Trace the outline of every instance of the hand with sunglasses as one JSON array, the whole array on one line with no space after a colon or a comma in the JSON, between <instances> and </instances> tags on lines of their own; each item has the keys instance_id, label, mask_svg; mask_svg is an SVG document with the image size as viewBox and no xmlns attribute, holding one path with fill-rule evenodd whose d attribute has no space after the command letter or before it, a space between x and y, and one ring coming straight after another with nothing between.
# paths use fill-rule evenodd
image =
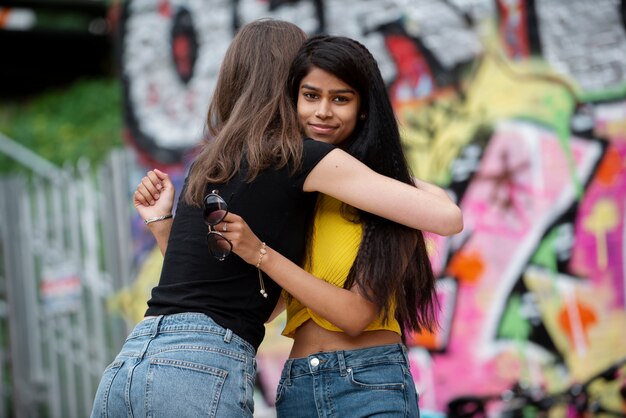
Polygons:
<instances>
[{"instance_id":1,"label":"hand with sunglasses","mask_svg":"<svg viewBox=\"0 0 626 418\"><path fill-rule=\"evenodd\" d=\"M219 231L219 234L231 244L231 251L241 258L247 263L252 265L256 265L259 259L259 251L263 243L251 229L241 216L229 212L216 224L213 227L215 231Z\"/></svg>"},{"instance_id":2,"label":"hand with sunglasses","mask_svg":"<svg viewBox=\"0 0 626 418\"><path fill-rule=\"evenodd\" d=\"M335 286L311 274L273 249L263 244L242 217L229 212L215 228L221 231L221 235L230 242L233 252L247 263L256 266L276 282L291 295L297 299L303 301L311 308L340 328L349 335L358 334L370 323L375 319L378 313L378 307L366 298L362 296L359 288L346 289ZM276 317L285 307L284 300L281 300L271 315L270 320ZM338 309L338 306L350 307L350 309ZM264 250L263 257L259 257L261 248Z\"/></svg>"},{"instance_id":3,"label":"hand with sunglasses","mask_svg":"<svg viewBox=\"0 0 626 418\"><path fill-rule=\"evenodd\" d=\"M228 205L220 195L218 190L214 190L204 197L204 203L203 218L209 229L206 237L209 253L219 261L225 260L233 250L233 240L239 248L239 239L242 231L249 232L248 236L244 243L247 243L259 241L258 249L258 257L255 265L258 270L260 293L266 298L268 297L260 267L263 257L267 252L265 242L260 242L240 216L230 214L230 222L226 220L228 214ZM230 240L226 235L229 230L229 225L231 225L231 229ZM249 259L242 257L245 261L249 262ZM237 220L237 228L234 227Z\"/></svg>"},{"instance_id":4,"label":"hand with sunglasses","mask_svg":"<svg viewBox=\"0 0 626 418\"><path fill-rule=\"evenodd\" d=\"M133 196L133 203L140 216L144 219L155 219L172 214L175 196L175 188L168 174L155 168L147 172L139 184ZM161 221L148 223L148 226L154 235L162 254L164 255L170 230L172 224L171 219L167 218Z\"/></svg>"},{"instance_id":5,"label":"hand with sunglasses","mask_svg":"<svg viewBox=\"0 0 626 418\"><path fill-rule=\"evenodd\" d=\"M227 224L223 221L228 213L228 206L217 190L214 190L204 197L204 205L203 216L205 224L208 226L208 232L206 237L208 250L217 260L222 261L232 252L232 242L223 235L227 232ZM220 229L216 228L220 224Z\"/></svg>"}]
</instances>

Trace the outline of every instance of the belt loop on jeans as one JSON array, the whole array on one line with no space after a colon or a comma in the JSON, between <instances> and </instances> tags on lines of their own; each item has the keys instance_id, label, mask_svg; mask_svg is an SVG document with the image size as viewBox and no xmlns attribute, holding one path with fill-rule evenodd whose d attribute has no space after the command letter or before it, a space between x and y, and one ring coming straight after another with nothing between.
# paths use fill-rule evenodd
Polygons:
<instances>
[{"instance_id":1,"label":"belt loop on jeans","mask_svg":"<svg viewBox=\"0 0 626 418\"><path fill-rule=\"evenodd\" d=\"M337 351L337 354L340 371L340 375L344 378L347 374L347 370L345 362L344 352L342 351Z\"/></svg>"},{"instance_id":2,"label":"belt loop on jeans","mask_svg":"<svg viewBox=\"0 0 626 418\"><path fill-rule=\"evenodd\" d=\"M398 344L400 345L403 356L406 366L410 369L411 364L410 359L408 353L407 347L403 344Z\"/></svg>"},{"instance_id":3,"label":"belt loop on jeans","mask_svg":"<svg viewBox=\"0 0 626 418\"><path fill-rule=\"evenodd\" d=\"M224 336L224 342L228 344L230 343L232 339L233 333L231 329L226 329L226 332Z\"/></svg>"},{"instance_id":4,"label":"belt loop on jeans","mask_svg":"<svg viewBox=\"0 0 626 418\"><path fill-rule=\"evenodd\" d=\"M284 384L290 386L291 384L292 370L292 366L294 362L294 360L293 359L289 359L285 362L284 369L285 379Z\"/></svg>"},{"instance_id":5,"label":"belt loop on jeans","mask_svg":"<svg viewBox=\"0 0 626 418\"><path fill-rule=\"evenodd\" d=\"M164 315L158 315L154 320L151 325L150 330L150 336L153 338L158 334L160 325L161 322L164 317Z\"/></svg>"}]
</instances>

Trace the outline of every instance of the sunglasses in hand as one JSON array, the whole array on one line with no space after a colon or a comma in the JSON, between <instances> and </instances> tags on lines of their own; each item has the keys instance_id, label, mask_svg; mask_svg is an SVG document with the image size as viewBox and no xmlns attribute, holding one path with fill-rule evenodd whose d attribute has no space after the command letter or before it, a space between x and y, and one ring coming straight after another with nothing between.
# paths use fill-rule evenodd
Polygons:
<instances>
[{"instance_id":1,"label":"sunglasses in hand","mask_svg":"<svg viewBox=\"0 0 626 418\"><path fill-rule=\"evenodd\" d=\"M224 199L219 195L217 190L214 190L204 197L204 210L203 215L204 221L209 227L209 231L206 236L208 249L211 255L222 262L232 251L232 243L219 232L214 229L214 226L220 223L226 216L228 212L228 206Z\"/></svg>"}]
</instances>

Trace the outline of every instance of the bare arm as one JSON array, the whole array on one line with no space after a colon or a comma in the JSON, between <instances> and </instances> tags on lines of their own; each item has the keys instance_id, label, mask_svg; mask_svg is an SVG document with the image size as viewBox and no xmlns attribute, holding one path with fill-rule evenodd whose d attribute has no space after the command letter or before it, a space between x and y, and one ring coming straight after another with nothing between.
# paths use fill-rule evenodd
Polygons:
<instances>
[{"instance_id":1,"label":"bare arm","mask_svg":"<svg viewBox=\"0 0 626 418\"><path fill-rule=\"evenodd\" d=\"M378 316L378 307L364 298L356 288L348 290L336 286L314 276L273 249L266 247L267 251L259 267L278 284L307 307L311 309L351 336L357 336ZM222 233L233 245L233 251L249 264L256 265L259 257L260 241L240 216L229 213L224 220L228 225L227 232ZM221 224L217 229L222 230Z\"/></svg>"},{"instance_id":2,"label":"bare arm","mask_svg":"<svg viewBox=\"0 0 626 418\"><path fill-rule=\"evenodd\" d=\"M461 231L464 226L460 209L447 195L443 189L420 180L415 181L415 187L377 173L353 157L339 149L335 149L325 156L309 174L304 184L304 191L318 191L324 193L355 207L410 227L446 236L455 234Z\"/></svg>"},{"instance_id":3,"label":"bare arm","mask_svg":"<svg viewBox=\"0 0 626 418\"><path fill-rule=\"evenodd\" d=\"M441 197L441 198L452 202L447 192L439 186L432 184L420 179L413 177L413 181L416 187L420 189L433 194Z\"/></svg>"},{"instance_id":4,"label":"bare arm","mask_svg":"<svg viewBox=\"0 0 626 418\"><path fill-rule=\"evenodd\" d=\"M408 226L442 235L450 235L462 230L462 216L460 210L443 189L420 180L415 180L415 187L378 174L341 150L333 150L311 171L304 184L304 191L319 191L334 197L348 204ZM302 303L351 336L359 335L378 315L380 309L359 293L359 289L342 289L314 276L272 249L267 248L267 254L263 257L260 268L282 287ZM258 260L261 243L242 218L234 214L229 214L224 221L229 223L227 237L233 244L233 251L247 262L254 265Z\"/></svg>"},{"instance_id":5,"label":"bare arm","mask_svg":"<svg viewBox=\"0 0 626 418\"><path fill-rule=\"evenodd\" d=\"M134 194L133 202L135 207L142 219L149 219L171 214L174 205L175 189L167 173L155 169L150 171L143 177ZM165 254L172 225L172 218L150 223L147 226L155 237L158 246L162 254Z\"/></svg>"}]
</instances>

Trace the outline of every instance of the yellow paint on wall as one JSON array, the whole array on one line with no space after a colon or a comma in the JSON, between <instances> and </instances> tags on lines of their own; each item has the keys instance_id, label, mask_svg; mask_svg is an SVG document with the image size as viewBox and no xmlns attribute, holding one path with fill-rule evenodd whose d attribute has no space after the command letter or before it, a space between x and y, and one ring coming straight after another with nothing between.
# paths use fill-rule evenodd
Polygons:
<instances>
[{"instance_id":1,"label":"yellow paint on wall","mask_svg":"<svg viewBox=\"0 0 626 418\"><path fill-rule=\"evenodd\" d=\"M143 318L147 307L147 301L150 296L152 288L157 285L160 276L163 260L160 250L155 246L148 254L141 266L135 280L131 286L123 288L114 295L108 302L109 310L118 311L126 321L129 328L133 327L137 323Z\"/></svg>"},{"instance_id":2,"label":"yellow paint on wall","mask_svg":"<svg viewBox=\"0 0 626 418\"><path fill-rule=\"evenodd\" d=\"M476 61L472 73L463 81L464 99L453 89L441 90L431 98L395 103L409 162L416 176L445 186L450 182L451 164L463 147L471 141L480 127L493 127L499 120L512 119L521 119L533 121L555 131L566 147L565 141L569 138L569 123L575 102L574 94L569 81L551 71L548 66L540 61L515 62L507 59L496 46L491 45Z\"/></svg>"}]
</instances>

